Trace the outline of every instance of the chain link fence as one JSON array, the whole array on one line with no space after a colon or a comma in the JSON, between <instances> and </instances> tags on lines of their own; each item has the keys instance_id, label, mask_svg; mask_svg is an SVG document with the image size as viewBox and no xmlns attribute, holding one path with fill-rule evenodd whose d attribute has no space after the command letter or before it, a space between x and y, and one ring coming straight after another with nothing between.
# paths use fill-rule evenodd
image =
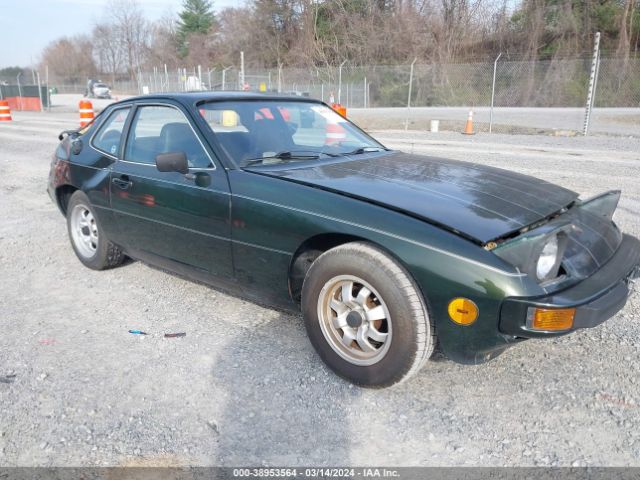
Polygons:
<instances>
[{"instance_id":1,"label":"chain link fence","mask_svg":"<svg viewBox=\"0 0 640 480\"><path fill-rule=\"evenodd\" d=\"M559 59L543 61L515 61L502 58L495 62L436 64L357 66L344 63L340 66L299 68L246 69L243 73L239 67L215 68L199 67L168 69L164 66L138 72L133 79L121 78L109 83L115 95L120 95L199 90L262 90L308 96L345 105L351 117L366 128L407 129L429 129L431 120L438 120L442 130L463 130L470 109L474 112L475 131L488 131L491 122L492 132L575 134L583 129L592 58ZM640 136L640 58L602 58L596 71L594 108L591 120L591 132ZM86 84L68 84L51 79L50 84L60 93L84 93Z\"/></svg>"}]
</instances>

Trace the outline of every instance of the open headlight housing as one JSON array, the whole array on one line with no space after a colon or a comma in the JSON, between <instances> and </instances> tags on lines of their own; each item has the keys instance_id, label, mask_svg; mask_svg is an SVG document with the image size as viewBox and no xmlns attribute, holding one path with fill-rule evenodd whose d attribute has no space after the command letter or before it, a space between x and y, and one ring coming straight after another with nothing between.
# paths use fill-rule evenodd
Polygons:
<instances>
[{"instance_id":1,"label":"open headlight housing","mask_svg":"<svg viewBox=\"0 0 640 480\"><path fill-rule=\"evenodd\" d=\"M555 226L553 227L542 227L526 233L497 247L492 251L498 256L516 267L521 271L526 273L539 283L544 283L558 277L568 239L566 230L567 226Z\"/></svg>"},{"instance_id":2,"label":"open headlight housing","mask_svg":"<svg viewBox=\"0 0 640 480\"><path fill-rule=\"evenodd\" d=\"M549 289L579 281L591 275L613 255L622 241L622 234L612 220L620 195L620 191L610 191L584 201L578 201L547 222L523 228L514 237L491 242L491 248L486 248L527 275L545 289Z\"/></svg>"},{"instance_id":3,"label":"open headlight housing","mask_svg":"<svg viewBox=\"0 0 640 480\"><path fill-rule=\"evenodd\" d=\"M559 253L559 234L552 234L546 239L536 263L536 277L538 281L543 281L557 276L557 268L560 262Z\"/></svg>"}]
</instances>

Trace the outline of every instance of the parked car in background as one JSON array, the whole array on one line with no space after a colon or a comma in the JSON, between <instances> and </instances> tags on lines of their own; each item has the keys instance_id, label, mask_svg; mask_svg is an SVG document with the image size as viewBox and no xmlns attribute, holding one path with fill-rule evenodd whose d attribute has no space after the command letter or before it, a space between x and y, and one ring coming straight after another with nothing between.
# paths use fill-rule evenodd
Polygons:
<instances>
[{"instance_id":1,"label":"parked car in background","mask_svg":"<svg viewBox=\"0 0 640 480\"><path fill-rule=\"evenodd\" d=\"M108 85L100 81L92 80L88 80L87 87L85 92L85 96L91 98L97 98L110 99L112 94Z\"/></svg>"},{"instance_id":2,"label":"parked car in background","mask_svg":"<svg viewBox=\"0 0 640 480\"><path fill-rule=\"evenodd\" d=\"M546 181L487 166L390 150L321 102L302 97L233 92L145 95L108 106L91 125L63 138L53 157L47 190L66 218L70 242L81 263L96 270L118 266L126 255L264 303L302 311L309 338L322 359L334 372L359 385L385 388L416 374L436 348L456 362L475 364L494 358L507 348L530 338L550 338L601 324L624 306L640 265L640 241L621 232L612 219L621 192L613 191L582 201L576 193ZM278 337L265 337L264 342L278 342Z\"/></svg>"}]
</instances>

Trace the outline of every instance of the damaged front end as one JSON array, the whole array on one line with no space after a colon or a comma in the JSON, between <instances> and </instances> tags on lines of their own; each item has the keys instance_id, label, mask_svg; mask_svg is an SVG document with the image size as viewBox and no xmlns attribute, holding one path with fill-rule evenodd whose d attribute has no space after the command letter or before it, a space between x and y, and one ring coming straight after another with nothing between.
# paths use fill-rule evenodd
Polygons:
<instances>
[{"instance_id":1,"label":"damaged front end","mask_svg":"<svg viewBox=\"0 0 640 480\"><path fill-rule=\"evenodd\" d=\"M622 241L622 234L612 219L620 197L620 191L609 191L584 201L578 201L544 223L522 229L516 237L495 242L490 249L499 257L513 265L540 285L544 292L552 292L574 284L592 275L616 253Z\"/></svg>"},{"instance_id":2,"label":"damaged front end","mask_svg":"<svg viewBox=\"0 0 640 480\"><path fill-rule=\"evenodd\" d=\"M621 233L612 219L620 197L620 191L610 191L585 201L576 202L567 209L548 221L499 244L493 250L496 255L515 266L539 286L539 294L524 298L510 297L503 301L500 317L500 332L518 338L528 338L563 335L577 329L597 326L614 315L624 307L631 291L630 285L637 276L640 266L640 240Z\"/></svg>"}]
</instances>

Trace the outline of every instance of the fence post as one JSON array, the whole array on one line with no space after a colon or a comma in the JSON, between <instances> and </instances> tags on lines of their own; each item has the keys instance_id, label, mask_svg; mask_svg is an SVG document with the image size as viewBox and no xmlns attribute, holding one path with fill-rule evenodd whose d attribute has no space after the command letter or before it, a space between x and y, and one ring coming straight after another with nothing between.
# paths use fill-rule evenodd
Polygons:
<instances>
[{"instance_id":1,"label":"fence post","mask_svg":"<svg viewBox=\"0 0 640 480\"><path fill-rule=\"evenodd\" d=\"M19 95L18 99L19 109L21 112L22 108L22 94L20 81L20 77L22 74L22 72L20 72L16 77Z\"/></svg>"},{"instance_id":2,"label":"fence post","mask_svg":"<svg viewBox=\"0 0 640 480\"><path fill-rule=\"evenodd\" d=\"M367 99L366 95L367 91L367 80L365 75L364 79L363 94L363 108L365 108L366 110L367 104Z\"/></svg>"},{"instance_id":3,"label":"fence post","mask_svg":"<svg viewBox=\"0 0 640 480\"><path fill-rule=\"evenodd\" d=\"M596 32L594 42L594 46L591 70L589 82L587 98L585 110L585 116L583 130L583 135L587 137L589 128L591 113L593 105L593 101L595 94L595 86L599 55L600 32Z\"/></svg>"},{"instance_id":4,"label":"fence post","mask_svg":"<svg viewBox=\"0 0 640 480\"><path fill-rule=\"evenodd\" d=\"M45 75L46 81L45 79L46 84L47 98L47 111L50 111L51 107L51 98L49 82L49 72L48 65L46 65L45 68Z\"/></svg>"},{"instance_id":5,"label":"fence post","mask_svg":"<svg viewBox=\"0 0 640 480\"><path fill-rule=\"evenodd\" d=\"M411 101L412 87L414 69L414 65L418 58L414 58L414 59L410 66L410 72L409 87L408 92L407 111L407 115L405 119L405 130L408 130L408 126L409 120L408 116L411 105Z\"/></svg>"},{"instance_id":6,"label":"fence post","mask_svg":"<svg viewBox=\"0 0 640 480\"><path fill-rule=\"evenodd\" d=\"M240 90L244 90L245 78L245 74L244 55L244 51L240 51L240 64L241 62L240 69L240 77L239 81L240 85L239 86Z\"/></svg>"},{"instance_id":7,"label":"fence post","mask_svg":"<svg viewBox=\"0 0 640 480\"><path fill-rule=\"evenodd\" d=\"M494 62L492 86L491 102L490 111L489 133L492 133L493 113L494 106L495 88L496 77L497 63L502 54L502 52L500 52L498 56L496 58Z\"/></svg>"},{"instance_id":8,"label":"fence post","mask_svg":"<svg viewBox=\"0 0 640 480\"><path fill-rule=\"evenodd\" d=\"M342 77L342 68L344 64L345 64L347 60L344 60L339 66L339 72L338 91L338 104L341 104L341 95Z\"/></svg>"},{"instance_id":9,"label":"fence post","mask_svg":"<svg viewBox=\"0 0 640 480\"><path fill-rule=\"evenodd\" d=\"M226 88L226 71L232 67L227 67L222 69L221 85L221 89L223 92Z\"/></svg>"},{"instance_id":10,"label":"fence post","mask_svg":"<svg viewBox=\"0 0 640 480\"><path fill-rule=\"evenodd\" d=\"M163 91L170 91L169 83L169 79L167 67L166 62L164 65L165 81L166 83L164 87Z\"/></svg>"},{"instance_id":11,"label":"fence post","mask_svg":"<svg viewBox=\"0 0 640 480\"><path fill-rule=\"evenodd\" d=\"M277 85L278 83L277 89L278 93L281 93L282 87L281 83L282 81L282 64L280 63L278 63L278 76Z\"/></svg>"},{"instance_id":12,"label":"fence post","mask_svg":"<svg viewBox=\"0 0 640 480\"><path fill-rule=\"evenodd\" d=\"M40 71L36 72L37 80L38 91L40 103L40 110L42 113L43 109L43 99L41 89L41 80L39 72Z\"/></svg>"},{"instance_id":13,"label":"fence post","mask_svg":"<svg viewBox=\"0 0 640 480\"><path fill-rule=\"evenodd\" d=\"M367 85L366 94L367 100L367 104L370 109L370 88L371 82L368 82Z\"/></svg>"}]
</instances>

